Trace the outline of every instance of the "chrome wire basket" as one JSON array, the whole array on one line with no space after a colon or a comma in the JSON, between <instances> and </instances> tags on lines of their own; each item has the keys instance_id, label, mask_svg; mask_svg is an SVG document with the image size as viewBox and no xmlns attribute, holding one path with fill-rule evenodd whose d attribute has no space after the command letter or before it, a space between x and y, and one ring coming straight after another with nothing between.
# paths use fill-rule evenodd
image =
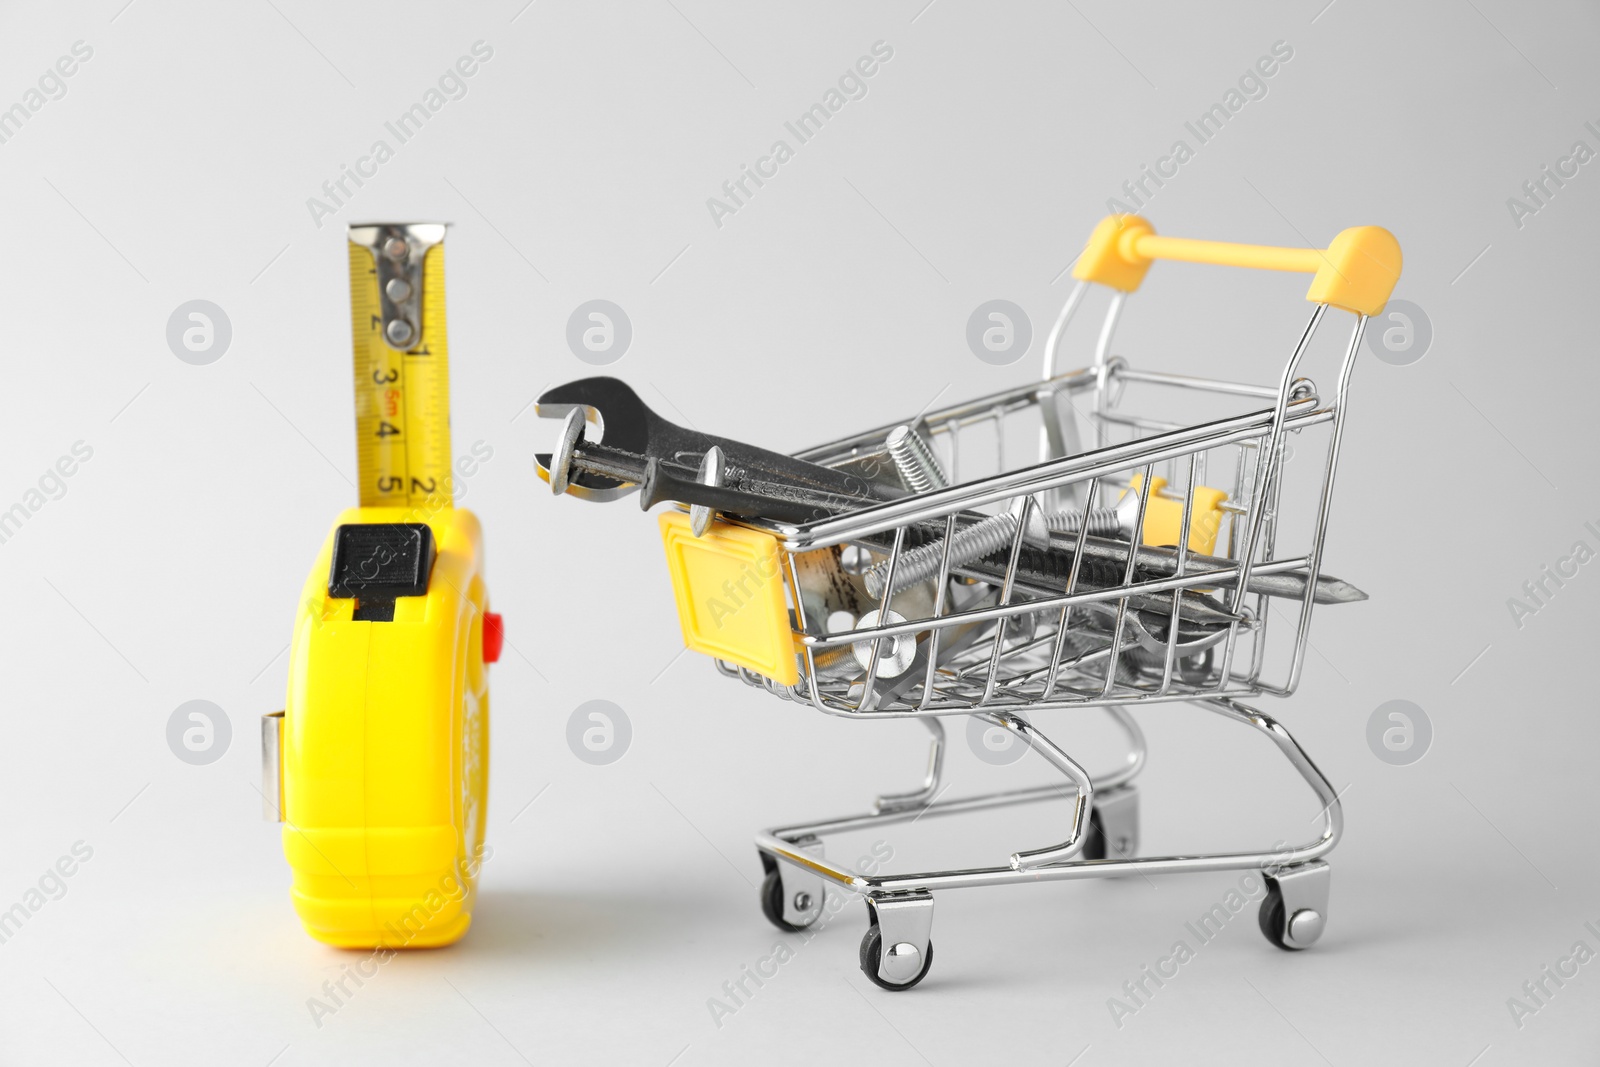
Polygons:
<instances>
[{"instance_id":1,"label":"chrome wire basket","mask_svg":"<svg viewBox=\"0 0 1600 1067\"><path fill-rule=\"evenodd\" d=\"M1046 339L1043 380L895 422L797 454L813 492L846 493L835 506L805 521L699 507L662 517L686 641L713 655L721 672L779 697L848 719L919 718L934 738L922 786L879 797L868 813L777 828L758 834L764 913L779 928L798 931L818 921L830 890L861 894L870 925L861 947L862 971L883 988L909 989L931 966L932 893L948 888L1108 876L1244 869L1262 872L1261 931L1281 949L1303 949L1320 938L1328 914L1328 853L1342 832L1338 795L1280 722L1241 701L1293 693L1301 680L1314 605L1365 599L1357 588L1322 571L1351 373L1369 316L1382 311L1400 271L1400 247L1385 229L1346 229L1325 249L1282 249L1160 237L1137 216L1114 216L1099 224L1073 271L1078 280ZM1317 794L1323 831L1306 844L1240 853L1140 857L1135 777L1145 764L1145 741L1132 711L1141 704L1185 701L1266 734ZM1117 327L1130 296L1156 258L1312 273L1311 315L1272 384L1250 384L1151 369L1113 349ZM900 874L862 873L824 858L823 839L833 833L1059 798L1072 800L1063 840L982 867ZM960 714L1028 747L1068 781L956 799L944 797L944 716ZM1101 707L1127 738L1127 758L1107 773L1091 774L1035 724L1040 712ZM1112 291L1083 369L1059 372L1069 325L1097 286ZM1330 308L1354 315L1330 388L1302 371ZM698 484L719 492L728 470L719 446L669 458L699 468ZM717 610L716 581L740 605L765 597L770 626L748 609L731 624ZM642 503L690 496L647 485ZM564 472L581 429L569 418ZM654 465L640 479L654 484L664 467Z\"/></svg>"}]
</instances>

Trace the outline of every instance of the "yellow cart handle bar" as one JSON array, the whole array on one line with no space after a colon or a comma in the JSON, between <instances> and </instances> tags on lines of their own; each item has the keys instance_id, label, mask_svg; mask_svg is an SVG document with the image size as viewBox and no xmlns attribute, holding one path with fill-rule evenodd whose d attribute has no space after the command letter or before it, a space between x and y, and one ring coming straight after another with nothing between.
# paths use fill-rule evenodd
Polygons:
<instances>
[{"instance_id":1,"label":"yellow cart handle bar","mask_svg":"<svg viewBox=\"0 0 1600 1067\"><path fill-rule=\"evenodd\" d=\"M1160 236L1146 219L1136 215L1111 215L1097 225L1075 267L1073 277L1131 293L1139 287L1152 262L1159 259L1314 274L1306 299L1370 317L1383 310L1399 277L1403 259L1397 239L1387 230L1376 226L1354 227L1341 231L1325 249L1282 248Z\"/></svg>"}]
</instances>

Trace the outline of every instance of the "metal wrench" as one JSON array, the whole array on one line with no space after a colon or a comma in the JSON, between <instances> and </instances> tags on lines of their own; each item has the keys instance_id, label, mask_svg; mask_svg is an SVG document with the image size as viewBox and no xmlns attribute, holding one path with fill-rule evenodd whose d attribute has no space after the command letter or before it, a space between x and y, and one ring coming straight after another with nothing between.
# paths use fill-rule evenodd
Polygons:
<instances>
[{"instance_id":1,"label":"metal wrench","mask_svg":"<svg viewBox=\"0 0 1600 1067\"><path fill-rule=\"evenodd\" d=\"M553 387L539 397L535 410L540 417L566 419L557 451L534 456L538 473L556 491L595 501L615 500L638 489L643 510L665 501L705 507L737 516L756 516L788 522L806 522L889 499L892 492L853 473L832 469L729 439L685 429L657 415L625 382L609 377L592 377ZM588 440L586 420L600 429L602 440ZM708 457L720 470L702 472Z\"/></svg>"}]
</instances>

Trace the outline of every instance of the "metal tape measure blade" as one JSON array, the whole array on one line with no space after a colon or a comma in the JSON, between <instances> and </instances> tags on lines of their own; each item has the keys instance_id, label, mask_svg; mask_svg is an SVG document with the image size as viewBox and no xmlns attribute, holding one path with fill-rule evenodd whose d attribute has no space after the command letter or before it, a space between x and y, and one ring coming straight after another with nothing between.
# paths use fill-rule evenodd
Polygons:
<instances>
[{"instance_id":1,"label":"metal tape measure blade","mask_svg":"<svg viewBox=\"0 0 1600 1067\"><path fill-rule=\"evenodd\" d=\"M349 244L354 378L360 502L362 506L405 506L433 511L453 505L449 424L448 352L442 224L401 225L351 226Z\"/></svg>"}]
</instances>

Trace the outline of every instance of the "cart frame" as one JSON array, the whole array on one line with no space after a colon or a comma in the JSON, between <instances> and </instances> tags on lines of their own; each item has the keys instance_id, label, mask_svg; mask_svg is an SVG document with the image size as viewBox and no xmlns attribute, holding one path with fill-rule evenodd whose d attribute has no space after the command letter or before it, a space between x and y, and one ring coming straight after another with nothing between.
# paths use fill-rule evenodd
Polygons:
<instances>
[{"instance_id":1,"label":"cart frame","mask_svg":"<svg viewBox=\"0 0 1600 1067\"><path fill-rule=\"evenodd\" d=\"M818 920L828 888L859 894L868 905L869 927L861 948L861 969L884 989L909 989L929 972L934 891L1029 882L1226 870L1260 870L1268 888L1259 916L1264 936L1283 949L1305 949L1323 934L1328 911L1329 867L1324 860L1344 831L1340 797L1282 723L1242 700L1264 695L1289 696L1300 683L1323 558L1351 375L1369 316L1382 309L1399 271L1399 245L1382 229L1346 230L1327 250L1271 249L1157 238L1144 220L1123 216L1103 221L1078 265L1076 283L1046 340L1043 380L932 412L910 422L932 443L946 438L953 467L962 429L992 420L997 426L997 473L805 524L731 520L774 536L786 555L801 675L788 687L719 659L720 672L830 715L857 719L918 718L933 735L926 777L917 790L880 796L868 813L771 828L755 836L763 867L762 905L769 919L784 930L801 930ZM1146 745L1131 706L1184 700L1266 735L1303 778L1320 803L1321 833L1308 842L1247 852L1139 857L1136 777L1146 762ZM1118 272L1159 257L1314 272L1311 317L1273 387L1136 369L1111 349L1128 293L1143 279ZM1109 588L1077 589L1089 522L1067 539L1075 558L1064 590L1027 589L1018 569L1031 516L1049 501L1090 508L1117 476L1138 497L1135 530L1143 530L1161 464L1184 469L1182 518L1172 574L1151 578L1135 574L1144 550L1130 545L1121 582ZM836 833L1054 799L1072 799L1071 832L1061 844L1011 854L1008 865L866 876L822 856L823 839ZM944 715L973 715L1021 740L1068 782L943 800ZM846 545L877 552L886 579L874 623L824 633L806 613L798 556ZM979 577L998 590L997 602L951 611L944 590L963 571L950 559L959 524L1007 502L1016 517L1005 568ZM1307 549L1298 556L1276 554L1287 435L1325 424L1330 426ZM1122 766L1092 776L1023 714L1091 706L1104 709L1128 739ZM1238 448L1226 557L1197 568L1190 563L1197 481L1211 452ZM1118 411L1117 399L1128 382L1272 402L1260 410L1194 424L1163 423ZM905 619L893 613L896 572L909 557L908 532L943 528L935 608ZM1227 622L1198 677L1178 669L1183 591L1224 590ZM1267 596L1251 588L1263 576L1289 576L1304 583L1283 681L1262 679L1268 626ZM1298 372L1330 305L1354 313L1331 402ZM1131 677L1119 668L1129 649L1130 602L1170 598L1171 614L1159 664ZM1094 281L1115 289L1086 369L1055 374L1064 334ZM1016 470L1004 466L1004 419L1031 409L1041 414L1040 462ZM835 466L880 453L895 423L799 453L799 458ZM1107 647L1066 658L1074 613L1116 610ZM878 673L898 641L922 634L925 655L910 684L884 691ZM864 680L829 680L817 657L844 647L867 649ZM957 671L939 660L940 639L979 629L988 639L956 654ZM1054 614L1055 629L1007 647L1008 625ZM1074 409L1094 434L1094 448L1081 452ZM1351 260L1347 237L1360 236L1360 258ZM1122 444L1108 440L1117 426L1133 434ZM1072 402L1083 393L1093 402L1087 415ZM1251 639L1249 656L1237 656L1242 636Z\"/></svg>"}]
</instances>

